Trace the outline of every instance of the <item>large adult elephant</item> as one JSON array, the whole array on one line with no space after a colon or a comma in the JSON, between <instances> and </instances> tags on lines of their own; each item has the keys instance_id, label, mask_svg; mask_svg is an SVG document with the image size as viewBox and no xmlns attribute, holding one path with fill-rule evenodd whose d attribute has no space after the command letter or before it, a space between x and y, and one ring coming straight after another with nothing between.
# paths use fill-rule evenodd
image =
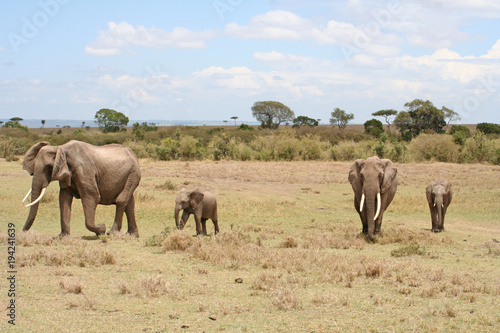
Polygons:
<instances>
[{"instance_id":1,"label":"large adult elephant","mask_svg":"<svg viewBox=\"0 0 500 333\"><path fill-rule=\"evenodd\" d=\"M24 232L30 229L36 217L39 203L45 193L47 187L51 181L58 180L60 188L59 197L61 228L61 236L70 235L70 217L73 198L81 199L87 229L99 235L105 234L106 228L104 224L95 225L95 213L97 204L108 205L116 204L116 213L113 225L108 234L121 231L123 214L127 214L128 228L128 234L139 236L138 230L135 218L135 203L133 194L139 183L141 176L139 163L134 153L126 146L115 144L97 146L73 140L60 146L52 146L47 142L40 142L32 146L25 155L22 167L33 176L31 189L22 202L27 199L30 193L32 202L26 206L31 208L23 230Z\"/></svg>"},{"instance_id":2,"label":"large adult elephant","mask_svg":"<svg viewBox=\"0 0 500 333\"><path fill-rule=\"evenodd\" d=\"M444 231L444 220L446 212L448 207L451 202L453 193L451 184L449 181L437 180L429 184L426 189L426 196L429 206L431 216L432 228L432 232L440 232Z\"/></svg>"},{"instance_id":3,"label":"large adult elephant","mask_svg":"<svg viewBox=\"0 0 500 333\"><path fill-rule=\"evenodd\" d=\"M354 202L355 208L361 219L363 227L362 232L368 235L370 240L374 241L375 235L380 234L381 227L384 211L392 201L395 195L397 187L397 169L394 163L388 159L380 159L376 156L365 159L359 159L354 162L350 169L348 179L352 186L354 193Z\"/></svg>"}]
</instances>

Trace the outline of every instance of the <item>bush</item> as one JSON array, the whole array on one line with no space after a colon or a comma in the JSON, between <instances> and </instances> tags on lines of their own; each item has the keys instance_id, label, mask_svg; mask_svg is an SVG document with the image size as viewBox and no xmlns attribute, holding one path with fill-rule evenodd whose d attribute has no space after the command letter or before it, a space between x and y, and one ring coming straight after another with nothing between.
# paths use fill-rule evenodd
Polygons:
<instances>
[{"instance_id":1,"label":"bush","mask_svg":"<svg viewBox=\"0 0 500 333\"><path fill-rule=\"evenodd\" d=\"M496 140L488 138L482 131L477 131L474 135L466 141L461 154L461 162L468 163L479 163L488 162L494 164L500 164L500 139L496 139Z\"/></svg>"},{"instance_id":2,"label":"bush","mask_svg":"<svg viewBox=\"0 0 500 333\"><path fill-rule=\"evenodd\" d=\"M333 160L338 161L351 161L360 158L367 158L374 155L373 146L375 145L373 141L364 141L360 142L348 141L343 141L338 144L334 146L330 149L330 156Z\"/></svg>"},{"instance_id":3,"label":"bush","mask_svg":"<svg viewBox=\"0 0 500 333\"><path fill-rule=\"evenodd\" d=\"M438 134L420 134L409 143L408 148L408 157L410 161L415 162L432 161L458 163L460 154L460 146L456 144L451 136Z\"/></svg>"},{"instance_id":4,"label":"bush","mask_svg":"<svg viewBox=\"0 0 500 333\"><path fill-rule=\"evenodd\" d=\"M383 126L382 122L376 119L367 120L364 124L365 133L371 135L375 137L379 137L381 134L385 132Z\"/></svg>"},{"instance_id":5,"label":"bush","mask_svg":"<svg viewBox=\"0 0 500 333\"><path fill-rule=\"evenodd\" d=\"M500 125L492 123L488 123L482 122L484 123L478 123L476 126L476 130L479 131L480 131L485 134L500 134Z\"/></svg>"}]
</instances>

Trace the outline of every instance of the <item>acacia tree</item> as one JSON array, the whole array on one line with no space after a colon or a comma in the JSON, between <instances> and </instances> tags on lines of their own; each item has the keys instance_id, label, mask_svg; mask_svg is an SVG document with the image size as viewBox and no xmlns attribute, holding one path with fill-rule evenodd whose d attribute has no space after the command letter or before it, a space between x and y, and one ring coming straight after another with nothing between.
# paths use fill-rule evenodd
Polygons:
<instances>
[{"instance_id":1,"label":"acacia tree","mask_svg":"<svg viewBox=\"0 0 500 333\"><path fill-rule=\"evenodd\" d=\"M343 133L348 123L353 119L354 119L354 115L351 113L345 113L347 112L338 108L335 108L333 112L331 112L330 124L337 125L341 132Z\"/></svg>"},{"instance_id":2,"label":"acacia tree","mask_svg":"<svg viewBox=\"0 0 500 333\"><path fill-rule=\"evenodd\" d=\"M400 111L394 120L394 123L400 131L403 138L408 141L417 136L424 130L431 130L437 133L444 133L444 128L446 125L443 109L438 109L428 100L424 101L419 98L405 104L407 111Z\"/></svg>"},{"instance_id":3,"label":"acacia tree","mask_svg":"<svg viewBox=\"0 0 500 333\"><path fill-rule=\"evenodd\" d=\"M239 118L236 116L232 116L230 119L234 120L235 124L236 127L236 120Z\"/></svg>"},{"instance_id":4,"label":"acacia tree","mask_svg":"<svg viewBox=\"0 0 500 333\"><path fill-rule=\"evenodd\" d=\"M277 129L280 124L284 122L288 122L292 121L295 117L294 112L290 108L283 104L279 102L275 101L259 101L254 103L252 107L252 114L257 120L261 122L261 128Z\"/></svg>"},{"instance_id":5,"label":"acacia tree","mask_svg":"<svg viewBox=\"0 0 500 333\"><path fill-rule=\"evenodd\" d=\"M380 110L371 114L374 116L379 116L384 117L385 121L388 125L388 131L390 134L390 128L391 122L389 118L397 115L398 113L398 111L392 109L389 109L385 110Z\"/></svg>"},{"instance_id":6,"label":"acacia tree","mask_svg":"<svg viewBox=\"0 0 500 333\"><path fill-rule=\"evenodd\" d=\"M95 113L95 121L98 125L100 129L103 133L118 132L125 126L129 123L129 118L122 113L111 109L101 109Z\"/></svg>"},{"instance_id":7,"label":"acacia tree","mask_svg":"<svg viewBox=\"0 0 500 333\"><path fill-rule=\"evenodd\" d=\"M319 125L319 121L318 119L314 119L306 116L298 116L297 118L293 119L293 126L291 127L298 127L305 126L314 127Z\"/></svg>"}]
</instances>

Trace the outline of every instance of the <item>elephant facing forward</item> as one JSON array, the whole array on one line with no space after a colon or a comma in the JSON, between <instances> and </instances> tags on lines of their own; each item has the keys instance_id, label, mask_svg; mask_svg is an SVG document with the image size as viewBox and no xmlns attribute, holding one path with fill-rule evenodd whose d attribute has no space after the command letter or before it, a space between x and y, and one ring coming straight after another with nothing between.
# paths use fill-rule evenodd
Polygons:
<instances>
[{"instance_id":1,"label":"elephant facing forward","mask_svg":"<svg viewBox=\"0 0 500 333\"><path fill-rule=\"evenodd\" d=\"M361 219L363 227L362 232L368 235L370 240L374 241L375 235L380 234L381 227L384 211L392 201L395 195L397 187L397 169L394 163L388 159L380 159L376 156L365 159L359 159L354 162L350 169L348 179L352 186L354 193L354 202L355 208Z\"/></svg>"},{"instance_id":2,"label":"elephant facing forward","mask_svg":"<svg viewBox=\"0 0 500 333\"><path fill-rule=\"evenodd\" d=\"M47 142L40 142L32 146L24 156L23 167L33 177L31 189L22 202L31 194L30 212L23 228L23 232L30 229L36 217L39 204L50 182L58 179L60 188L59 195L61 230L60 236L70 235L70 217L73 198L81 199L87 229L99 235L105 234L106 228L104 224L95 225L95 213L97 204L108 205L116 205L116 213L113 225L109 232L110 234L121 231L123 214L127 214L128 228L128 233L139 237L135 216L135 203L133 194L141 179L140 167L137 159L132 150L122 145L112 144L99 147L79 141L74 140L59 146L52 146Z\"/></svg>"},{"instance_id":3,"label":"elephant facing forward","mask_svg":"<svg viewBox=\"0 0 500 333\"><path fill-rule=\"evenodd\" d=\"M440 232L444 231L444 221L446 212L449 205L451 203L453 192L451 183L449 181L437 180L429 184L426 189L426 195L429 206L431 216L432 228L432 232Z\"/></svg>"},{"instance_id":4,"label":"elephant facing forward","mask_svg":"<svg viewBox=\"0 0 500 333\"><path fill-rule=\"evenodd\" d=\"M207 219L211 219L214 225L214 234L217 234L219 231L217 213L217 203L215 195L209 191L201 191L197 189L192 191L188 191L184 189L177 195L175 209L175 222L178 229L183 229L190 215L194 214L196 225L196 235L207 235L206 224ZM180 222L179 219L179 214L180 210L184 210Z\"/></svg>"}]
</instances>

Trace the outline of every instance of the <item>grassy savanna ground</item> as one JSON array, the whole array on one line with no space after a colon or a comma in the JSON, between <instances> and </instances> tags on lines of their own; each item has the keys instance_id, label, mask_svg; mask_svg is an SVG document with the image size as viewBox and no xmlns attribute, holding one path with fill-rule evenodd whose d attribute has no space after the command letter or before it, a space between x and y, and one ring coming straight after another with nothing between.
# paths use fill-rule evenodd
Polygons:
<instances>
[{"instance_id":1,"label":"grassy savanna ground","mask_svg":"<svg viewBox=\"0 0 500 333\"><path fill-rule=\"evenodd\" d=\"M353 207L351 187L346 178L351 162L164 162L141 160L142 180L136 194L136 213L141 237L137 240L126 236L98 238L85 229L80 200L73 201L72 236L59 240L58 183L51 184L30 233L20 232L28 212L20 202L30 187L31 179L18 162L0 162L2 245L6 265L6 222L16 222L17 231L16 327L8 326L5 314L0 324L0 331L41 332L307 332L498 332L500 328L500 166L432 163L424 164L398 164L399 187L395 199L384 215L383 236L373 245L360 236L361 223ZM185 231L176 231L173 216L174 198L182 187L211 189L218 197L220 236L196 238L193 217L189 220ZM430 234L430 218L424 189L430 181L440 178L451 180L455 193L445 221L446 233ZM99 206L96 223L105 223L110 229L115 207ZM2 304L8 304L7 292L3 287ZM211 235L214 227L209 220L206 227Z\"/></svg>"}]
</instances>

